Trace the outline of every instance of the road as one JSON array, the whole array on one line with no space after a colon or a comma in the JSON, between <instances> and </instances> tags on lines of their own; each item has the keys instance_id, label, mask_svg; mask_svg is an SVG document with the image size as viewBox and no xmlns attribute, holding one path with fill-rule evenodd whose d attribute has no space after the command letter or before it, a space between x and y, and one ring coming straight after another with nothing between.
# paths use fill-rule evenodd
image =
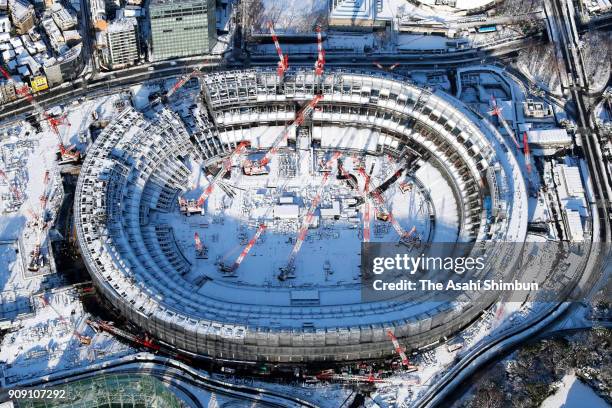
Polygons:
<instances>
[{"instance_id":1,"label":"road","mask_svg":"<svg viewBox=\"0 0 612 408\"><path fill-rule=\"evenodd\" d=\"M38 102L44 107L67 103L71 100L82 97L92 97L119 92L146 81L170 78L184 74L196 68L211 70L221 68L244 68L245 64L238 61L222 61L220 57L211 56L204 58L159 62L106 73L101 73L89 79L80 78L72 83L43 92L36 96ZM421 55L410 54L388 55L339 54L330 53L326 54L326 65L332 67L340 67L372 70L374 61L389 65L398 62L405 68L438 69L455 67L479 62L488 57L507 58L514 58L519 50L542 40L538 38L517 40L487 48L446 53ZM31 105L24 99L0 106L0 122L7 120L17 120L33 111ZM277 56L271 56L254 56L246 62L246 66L276 66ZM290 56L290 65L295 66L311 66L316 58L314 54L298 54Z\"/></svg>"},{"instance_id":2,"label":"road","mask_svg":"<svg viewBox=\"0 0 612 408\"><path fill-rule=\"evenodd\" d=\"M546 11L551 30L556 30L555 44L562 53L559 68L565 76L570 94L576 105L576 115L578 130L582 137L584 152L591 176L593 195L590 201L593 221L592 251L586 263L585 271L595 268L610 256L610 192L609 177L599 149L598 135L588 116L587 101L584 95L588 93L588 82L578 44L579 38L572 12L573 6L570 0L546 0ZM532 339L539 332L558 320L565 317L566 313L573 305L569 302L556 304L542 311L520 326L497 336L490 341L472 350L466 355L417 400L416 407L433 407L442 404L446 396L479 369L504 352L517 344ZM598 274L586 274L578 285L583 286L594 285L593 278L600 279L608 276L604 271ZM606 282L598 282L600 286Z\"/></svg>"}]
</instances>

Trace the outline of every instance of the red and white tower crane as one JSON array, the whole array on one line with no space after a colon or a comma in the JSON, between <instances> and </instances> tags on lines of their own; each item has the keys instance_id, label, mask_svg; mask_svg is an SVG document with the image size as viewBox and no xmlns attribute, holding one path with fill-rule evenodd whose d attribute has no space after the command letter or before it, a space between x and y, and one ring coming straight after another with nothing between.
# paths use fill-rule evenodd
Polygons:
<instances>
[{"instance_id":1,"label":"red and white tower crane","mask_svg":"<svg viewBox=\"0 0 612 408\"><path fill-rule=\"evenodd\" d=\"M272 22L268 22L268 26L270 30L271 36L275 46L279 59L277 71L279 77L282 81L284 74L287 70L289 66L288 61L288 55L283 54L282 50L279 43L278 39L273 26Z\"/></svg>"},{"instance_id":2,"label":"red and white tower crane","mask_svg":"<svg viewBox=\"0 0 612 408\"><path fill-rule=\"evenodd\" d=\"M221 168L212 179L207 187L197 201L197 206L202 207L206 200L212 192L217 182L221 179L231 170L232 162L235 157L239 155L250 145L250 141L242 141L230 155L227 159L225 159Z\"/></svg>"},{"instance_id":3,"label":"red and white tower crane","mask_svg":"<svg viewBox=\"0 0 612 408\"><path fill-rule=\"evenodd\" d=\"M321 196L329 178L331 172L331 168L341 155L341 152L335 152L325 165L323 169L325 172L321 183L313 199L306 215L298 232L297 239L291 252L286 266L281 269L278 279L282 281L293 276L295 259L302 246L314 217L314 213L320 202Z\"/></svg>"},{"instance_id":4,"label":"red and white tower crane","mask_svg":"<svg viewBox=\"0 0 612 408\"><path fill-rule=\"evenodd\" d=\"M502 113L503 107L497 104L495 96L491 94L491 109L488 113L492 116L497 116L499 120L509 136L515 144L516 148L520 150L520 147L516 139L513 131L508 124L504 118Z\"/></svg>"},{"instance_id":5,"label":"red and white tower crane","mask_svg":"<svg viewBox=\"0 0 612 408\"><path fill-rule=\"evenodd\" d=\"M33 211L29 211L34 225L34 232L36 235L36 239L34 247L30 254L30 261L28 265L28 270L35 271L39 269L44 263L41 250L44 239L44 235L48 225L46 221L46 209L50 192L49 182L50 180L49 172L46 171L43 178L43 192L39 199L41 208L40 211L40 215L35 214Z\"/></svg>"},{"instance_id":6,"label":"red and white tower crane","mask_svg":"<svg viewBox=\"0 0 612 408\"><path fill-rule=\"evenodd\" d=\"M59 125L64 124L68 124L66 120L66 115L58 118L53 117L47 113L31 94L28 85L24 85L16 89L17 94L24 97L33 107L38 114L47 121L52 130L56 135L58 139L58 145L62 162L66 163L75 162L80 159L80 153L76 150L74 146L66 147L63 142L59 129ZM0 67L0 73L8 80L12 80L11 76L4 68Z\"/></svg>"},{"instance_id":7,"label":"red and white tower crane","mask_svg":"<svg viewBox=\"0 0 612 408\"><path fill-rule=\"evenodd\" d=\"M323 47L321 28L320 25L316 27L317 38L318 56L317 60L314 65L315 69L315 75L320 76L324 73L325 59L325 51Z\"/></svg>"},{"instance_id":8,"label":"red and white tower crane","mask_svg":"<svg viewBox=\"0 0 612 408\"><path fill-rule=\"evenodd\" d=\"M224 265L221 266L222 272L233 273L237 270L252 248L258 240L265 230L267 228L265 224L261 223L258 227L253 237L249 241L234 263L231 266L227 267Z\"/></svg>"},{"instance_id":9,"label":"red and white tower crane","mask_svg":"<svg viewBox=\"0 0 612 408\"><path fill-rule=\"evenodd\" d=\"M402 365L406 367L407 368L416 368L412 365L411 365L405 353L404 348L400 345L398 340L391 330L387 330L387 334L388 336L391 340L395 349L399 356L400 356Z\"/></svg>"},{"instance_id":10,"label":"red and white tower crane","mask_svg":"<svg viewBox=\"0 0 612 408\"><path fill-rule=\"evenodd\" d=\"M528 133L524 131L523 138L523 144L524 156L528 173L531 173L532 168L531 161L531 157L528 138Z\"/></svg>"},{"instance_id":11,"label":"red and white tower crane","mask_svg":"<svg viewBox=\"0 0 612 408\"><path fill-rule=\"evenodd\" d=\"M316 106L323 97L323 95L315 95L315 97L305 106L299 111L294 121L283 129L276 138L269 149L261 160L253 162L248 160L243 164L243 172L247 175L252 175L261 174L264 170L265 166L270 162L272 158L278 151L282 143L287 140L292 131L302 125L308 115L314 110Z\"/></svg>"}]
</instances>

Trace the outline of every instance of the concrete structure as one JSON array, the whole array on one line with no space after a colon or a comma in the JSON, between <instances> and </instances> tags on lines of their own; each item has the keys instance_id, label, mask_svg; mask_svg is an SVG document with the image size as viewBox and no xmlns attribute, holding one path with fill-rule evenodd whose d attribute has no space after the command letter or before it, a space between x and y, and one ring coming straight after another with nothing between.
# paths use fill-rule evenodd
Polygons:
<instances>
[{"instance_id":1,"label":"concrete structure","mask_svg":"<svg viewBox=\"0 0 612 408\"><path fill-rule=\"evenodd\" d=\"M13 0L9 2L9 9L11 13L12 17L13 24L18 35L27 33L30 29L34 27L35 21L35 13L33 5L25 0Z\"/></svg>"},{"instance_id":2,"label":"concrete structure","mask_svg":"<svg viewBox=\"0 0 612 408\"><path fill-rule=\"evenodd\" d=\"M13 81L0 80L0 102L7 103L12 101L16 99L16 92L15 87Z\"/></svg>"},{"instance_id":3,"label":"concrete structure","mask_svg":"<svg viewBox=\"0 0 612 408\"><path fill-rule=\"evenodd\" d=\"M138 33L138 24L136 18L122 18L124 19L116 20L109 24L106 33L106 47L103 51L102 55L105 63L109 69L120 69L137 63L140 57L140 51Z\"/></svg>"},{"instance_id":4,"label":"concrete structure","mask_svg":"<svg viewBox=\"0 0 612 408\"><path fill-rule=\"evenodd\" d=\"M210 53L216 41L215 16L215 2L211 0L152 0L149 5L149 14L151 26L151 48L152 60L161 60L180 57L185 57Z\"/></svg>"},{"instance_id":5,"label":"concrete structure","mask_svg":"<svg viewBox=\"0 0 612 408\"><path fill-rule=\"evenodd\" d=\"M187 130L179 118L167 110L156 111L150 120L132 109L126 109L102 132L88 153L77 184L74 212L78 243L94 283L105 299L128 319L158 339L188 353L225 359L279 362L301 362L351 360L383 357L394 353L385 331L391 329L415 349L455 332L477 317L483 308L496 301L489 292L458 293L456 302L357 302L346 299L345 291L360 290L355 285L317 286L302 290L288 286L243 286L221 279L203 279L195 283L185 278L192 267L181 253L170 226L156 224L156 219L174 210L179 192L189 189L190 171L183 158L194 155L210 163L234 151L237 142L228 136L233 129L244 130L243 134L254 134L260 126L281 126L295 117L295 104L304 105L313 98L317 82L312 70L287 72L281 85L275 70L250 70L215 73L202 78L202 110L192 118L194 125ZM460 210L458 241L468 242L484 240L525 242L527 219L519 198L527 196L518 166L512 156L504 156L500 136L484 124L473 122L475 117L448 95L435 94L382 74L331 72L323 77L324 101L300 130L312 135L311 127L342 126L377 129L374 154L397 156L408 150L419 155L418 165L433 164L452 187L452 195ZM499 204L501 214L491 218L484 209L484 202L493 196ZM516 253L502 251L504 265L515 269ZM487 177L488 168L495 166L494 177ZM289 203L275 207L292 207Z\"/></svg>"},{"instance_id":6,"label":"concrete structure","mask_svg":"<svg viewBox=\"0 0 612 408\"><path fill-rule=\"evenodd\" d=\"M392 19L383 15L383 0L330 0L329 23L330 27L341 28L345 29L370 31L376 28L384 28Z\"/></svg>"},{"instance_id":7,"label":"concrete structure","mask_svg":"<svg viewBox=\"0 0 612 408\"><path fill-rule=\"evenodd\" d=\"M51 58L45 62L43 69L49 83L49 86L54 86L73 79L77 78L84 68L85 64L82 52L82 42L69 50L62 57Z\"/></svg>"},{"instance_id":8,"label":"concrete structure","mask_svg":"<svg viewBox=\"0 0 612 408\"><path fill-rule=\"evenodd\" d=\"M51 7L52 15L53 20L58 27L63 31L70 30L77 26L77 18L74 16L65 8L59 3L55 2Z\"/></svg>"},{"instance_id":9,"label":"concrete structure","mask_svg":"<svg viewBox=\"0 0 612 408\"><path fill-rule=\"evenodd\" d=\"M567 133L566 129L560 128L553 128L549 129L535 129L527 131L528 141L531 152L535 155L552 155L565 148L570 148L573 144L571 136Z\"/></svg>"}]
</instances>

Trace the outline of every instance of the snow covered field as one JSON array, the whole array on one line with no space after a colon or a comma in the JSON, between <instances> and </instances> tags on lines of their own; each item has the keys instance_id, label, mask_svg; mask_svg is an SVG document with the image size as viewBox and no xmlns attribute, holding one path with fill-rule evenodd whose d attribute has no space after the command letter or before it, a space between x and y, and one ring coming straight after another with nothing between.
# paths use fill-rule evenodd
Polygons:
<instances>
[{"instance_id":1,"label":"snow covered field","mask_svg":"<svg viewBox=\"0 0 612 408\"><path fill-rule=\"evenodd\" d=\"M323 174L315 170L317 159L311 150L299 150L299 155L285 154L288 165L281 169L277 160L271 161L269 175L247 176L238 168L234 169L231 179L222 181L222 186L216 186L206 203L205 215L184 216L177 212L158 215L157 223L172 226L179 246L188 259L198 267L191 271L193 279L204 273L214 276L224 276L215 265L220 263L232 265L261 222L268 227L240 267L238 275L240 283L253 285L274 284L279 268L286 264L303 219L323 180ZM335 285L359 280L360 244L363 238L363 206L358 204L366 181L355 169L356 157L340 157L344 167L357 183L360 191L356 191L344 180L338 179L335 167L321 194L320 209L316 212L305 242L296 259L297 277L292 284ZM412 183L409 177L402 176L384 194L387 208L406 232L416 227L415 235L426 239L430 236L429 209L426 196ZM456 205L446 183L438 171L428 167L420 171L419 176L426 178L426 185L431 185L436 200L434 204L441 215L440 230L436 230L436 239L452 240L458 222ZM370 188L375 188L391 176L399 165L392 159L367 155L365 159L365 169L373 170ZM377 220L372 206L371 215L371 242L395 242L399 240L398 234L389 221ZM196 199L208 184L199 170L193 169L191 182L195 188L184 196L189 199ZM208 250L208 259L196 259L193 236L197 231ZM402 192L399 186L404 183L410 188ZM444 227L452 232L441 232ZM228 189L234 196L227 196ZM384 205L377 210L382 213Z\"/></svg>"}]
</instances>

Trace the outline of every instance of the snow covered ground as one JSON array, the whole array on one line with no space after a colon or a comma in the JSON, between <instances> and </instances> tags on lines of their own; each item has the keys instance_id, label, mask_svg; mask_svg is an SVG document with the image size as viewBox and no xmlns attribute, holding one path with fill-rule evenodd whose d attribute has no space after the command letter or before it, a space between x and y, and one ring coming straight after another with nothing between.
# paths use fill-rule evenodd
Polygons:
<instances>
[{"instance_id":1,"label":"snow covered ground","mask_svg":"<svg viewBox=\"0 0 612 408\"><path fill-rule=\"evenodd\" d=\"M24 121L0 128L0 148L2 152L0 168L7 177L0 184L1 205L0 232L0 321L13 327L4 338L0 347L0 370L9 382L55 370L86 363L105 355L124 352L126 348L104 334L94 335L85 323L86 315L79 299L72 289L48 289L61 287L66 284L53 268L32 272L27 269L29 254L39 235L35 226L42 215L40 197L45 194L48 198L46 219L53 220L63 198L63 192L56 155L59 141L46 122L41 122L41 132ZM120 99L119 94L94 100L83 100L61 108L54 108L56 114L67 117L58 129L61 140L66 146L75 145L82 153L91 141L90 125L110 119L116 112L116 104ZM49 235L43 234L43 253L48 253L49 240L59 233L52 224ZM75 329L86 336L93 336L91 345L84 347L74 333ZM7 206L16 191L9 186L15 186L21 199L13 206Z\"/></svg>"},{"instance_id":2,"label":"snow covered ground","mask_svg":"<svg viewBox=\"0 0 612 408\"><path fill-rule=\"evenodd\" d=\"M568 374L563 377L555 394L544 400L540 408L581 408L585 407L594 408L607 408L610 406L588 386L584 384L574 375Z\"/></svg>"},{"instance_id":3,"label":"snow covered ground","mask_svg":"<svg viewBox=\"0 0 612 408\"><path fill-rule=\"evenodd\" d=\"M96 333L87 325L86 321L89 315L83 310L83 306L75 289L64 289L35 293L31 298L34 309L33 314L19 319L19 330L7 333L0 345L0 373L7 384L28 378L40 376L54 371L81 366L133 352L133 350L104 332ZM92 344L85 344L80 340L88 337Z\"/></svg>"},{"instance_id":4,"label":"snow covered ground","mask_svg":"<svg viewBox=\"0 0 612 408\"><path fill-rule=\"evenodd\" d=\"M239 168L235 168L230 179L216 186L206 203L206 215L183 216L178 212L158 215L157 223L172 226L179 247L191 263L197 266L191 273L194 279L205 271L210 275L222 277L215 264L233 264L261 222L268 227L239 268L239 283L254 285L273 284L279 269L287 263L299 229L323 179L323 174L316 170L319 157L311 150L298 150L299 154L281 153L287 164L281 167L280 160L271 160L269 175L245 176ZM355 204L361 198L365 180L355 169L356 161L362 161L356 156L343 156L341 160L346 171L354 176L360 190L356 192L347 182L336 178L336 167L323 190L320 204L304 244L296 259L297 277L292 284L334 285L358 281L360 271L360 244L363 238L362 206ZM412 183L410 178L402 176L384 194L386 204L378 207L381 212L385 206L406 232L416 226L416 234L426 239L430 236L429 209L425 193L431 196L438 215L434 240L452 241L456 238L458 219L457 207L449 187L439 171L430 166L423 166L416 175L428 186L428 192L422 192ZM380 185L394 173L398 166L394 159L367 155L364 168L373 170L370 189ZM372 242L395 242L400 238L390 222L377 220L373 205L370 212ZM183 197L196 200L208 184L198 165L192 162L192 189ZM194 232L199 234L204 245L208 247L208 259L195 259ZM398 186L403 183L411 184L410 189L403 192ZM227 195L228 188L233 197Z\"/></svg>"}]
</instances>

